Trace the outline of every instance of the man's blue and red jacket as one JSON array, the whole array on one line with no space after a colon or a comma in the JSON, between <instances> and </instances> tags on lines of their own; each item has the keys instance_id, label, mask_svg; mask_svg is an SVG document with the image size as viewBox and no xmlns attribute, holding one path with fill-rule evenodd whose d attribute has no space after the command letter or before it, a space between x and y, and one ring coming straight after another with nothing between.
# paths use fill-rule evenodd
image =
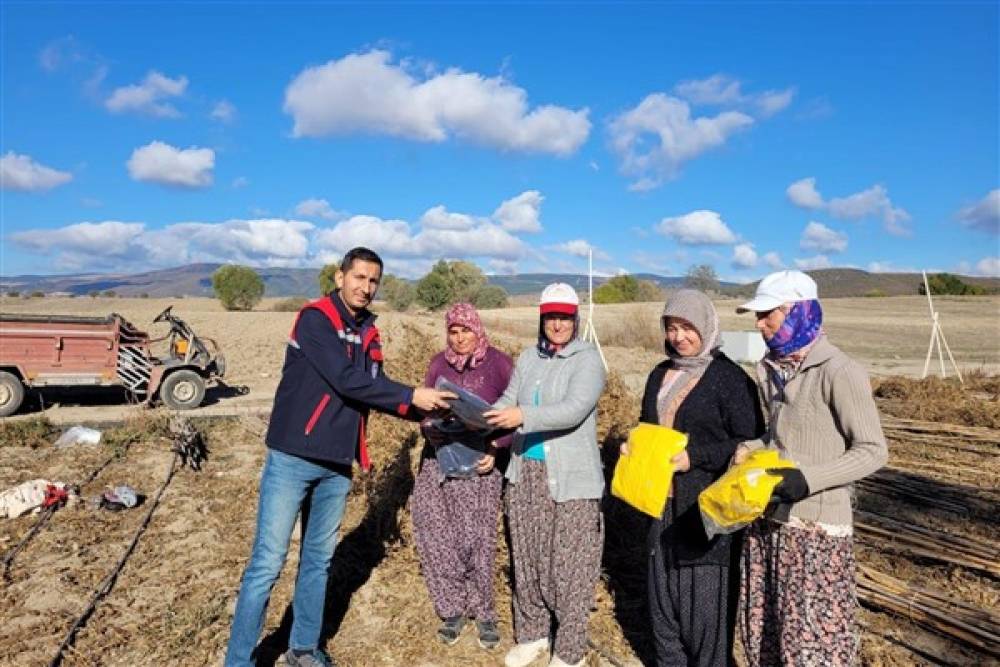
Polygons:
<instances>
[{"instance_id":1,"label":"man's blue and red jacket","mask_svg":"<svg viewBox=\"0 0 1000 667\"><path fill-rule=\"evenodd\" d=\"M267 447L297 456L349 466L356 458L365 470L369 465L365 436L365 424L370 407L405 417L412 399L412 388L388 379L383 372L379 333L374 324L375 316L366 310L355 317L345 307L337 291L307 305L298 314L290 335L280 382L276 393L266 440Z\"/></svg>"}]
</instances>

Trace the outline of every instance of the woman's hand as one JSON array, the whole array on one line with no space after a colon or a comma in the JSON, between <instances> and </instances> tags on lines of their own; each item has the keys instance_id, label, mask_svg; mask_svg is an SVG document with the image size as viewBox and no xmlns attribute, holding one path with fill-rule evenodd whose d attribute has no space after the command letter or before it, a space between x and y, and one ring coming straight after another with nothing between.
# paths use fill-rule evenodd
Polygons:
<instances>
[{"instance_id":1,"label":"woman's hand","mask_svg":"<svg viewBox=\"0 0 1000 667\"><path fill-rule=\"evenodd\" d=\"M494 466L495 462L496 448L491 444L482 458L477 463L475 469L478 474L485 475L491 472Z\"/></svg>"},{"instance_id":2,"label":"woman's hand","mask_svg":"<svg viewBox=\"0 0 1000 667\"><path fill-rule=\"evenodd\" d=\"M513 429L523 425L523 411L518 407L511 407L500 410L490 410L483 413L488 423L492 426L503 429Z\"/></svg>"},{"instance_id":3,"label":"woman's hand","mask_svg":"<svg viewBox=\"0 0 1000 667\"><path fill-rule=\"evenodd\" d=\"M675 467L676 472L685 472L691 469L689 456L686 450L682 450L681 452L672 457L671 462Z\"/></svg>"},{"instance_id":4,"label":"woman's hand","mask_svg":"<svg viewBox=\"0 0 1000 667\"><path fill-rule=\"evenodd\" d=\"M734 454L732 459L733 465L737 465L742 463L746 460L750 453L750 449L744 445L740 444L737 448Z\"/></svg>"}]
</instances>

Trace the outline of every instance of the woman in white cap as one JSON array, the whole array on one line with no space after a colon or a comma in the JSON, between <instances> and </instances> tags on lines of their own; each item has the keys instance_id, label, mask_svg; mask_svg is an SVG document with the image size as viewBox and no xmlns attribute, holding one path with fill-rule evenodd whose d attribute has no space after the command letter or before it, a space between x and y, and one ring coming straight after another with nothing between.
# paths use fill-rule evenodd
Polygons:
<instances>
[{"instance_id":1,"label":"woman in white cap","mask_svg":"<svg viewBox=\"0 0 1000 667\"><path fill-rule=\"evenodd\" d=\"M606 373L597 348L579 339L578 296L568 284L556 283L546 287L541 298L538 344L521 352L510 383L503 396L485 416L498 428L516 429L507 476L509 483L506 498L515 578L513 596L515 645L504 658L506 667L526 667L547 652L551 653L550 667L582 666L587 649L587 622L599 573L603 542L603 525L600 507L604 481L596 433L596 405L605 385Z\"/></svg>"},{"instance_id":2,"label":"woman in white cap","mask_svg":"<svg viewBox=\"0 0 1000 667\"><path fill-rule=\"evenodd\" d=\"M642 401L640 421L670 427L689 435L688 447L673 459L676 469L671 490L660 519L651 523L648 540L650 557L647 573L648 600L657 667L724 667L731 664L739 583L739 535L719 535L710 540L704 531L697 500L699 494L725 472L738 445L763 434L763 420L756 386L746 372L722 353L719 317L709 297L698 290L682 289L669 296L661 317L667 359L656 366L648 377Z\"/></svg>"},{"instance_id":3,"label":"woman in white cap","mask_svg":"<svg viewBox=\"0 0 1000 667\"><path fill-rule=\"evenodd\" d=\"M741 461L752 449L773 448L798 467L773 471L783 477L773 493L778 510L747 528L744 547L739 622L748 665L850 665L856 660L859 641L854 625L855 599L851 484L877 471L887 461L887 447L865 369L828 341L822 329L822 313L814 280L800 271L782 271L768 275L760 283L752 300L739 307L737 312L753 312L769 351L756 370L768 413L768 430L762 438L741 444L734 459Z\"/></svg>"}]
</instances>

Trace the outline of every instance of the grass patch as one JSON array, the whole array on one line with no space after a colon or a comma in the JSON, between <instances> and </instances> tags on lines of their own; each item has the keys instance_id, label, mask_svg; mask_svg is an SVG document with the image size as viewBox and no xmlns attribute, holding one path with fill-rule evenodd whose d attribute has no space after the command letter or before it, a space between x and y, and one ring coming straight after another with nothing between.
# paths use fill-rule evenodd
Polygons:
<instances>
[{"instance_id":1,"label":"grass patch","mask_svg":"<svg viewBox=\"0 0 1000 667\"><path fill-rule=\"evenodd\" d=\"M0 448L7 447L25 447L36 448L50 445L57 430L53 424L44 416L38 416L23 420L6 420L0 421Z\"/></svg>"}]
</instances>

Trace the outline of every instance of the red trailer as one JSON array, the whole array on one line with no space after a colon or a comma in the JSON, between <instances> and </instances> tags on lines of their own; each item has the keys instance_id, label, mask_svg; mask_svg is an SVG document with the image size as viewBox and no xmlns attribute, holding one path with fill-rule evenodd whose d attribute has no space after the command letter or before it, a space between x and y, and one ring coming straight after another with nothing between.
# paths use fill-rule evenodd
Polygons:
<instances>
[{"instance_id":1,"label":"red trailer","mask_svg":"<svg viewBox=\"0 0 1000 667\"><path fill-rule=\"evenodd\" d=\"M184 321L172 314L169 306L153 322L169 322L170 332L161 338L151 340L147 333L137 329L123 317L114 313L105 317L92 317L0 314L0 417L12 414L20 407L27 387L106 386L121 386L139 400L150 402L160 400L172 409L189 409L199 406L204 398L206 383L224 377L225 361L217 343L211 339L198 337ZM168 354L156 357L151 351L150 344L167 340Z\"/></svg>"}]
</instances>

